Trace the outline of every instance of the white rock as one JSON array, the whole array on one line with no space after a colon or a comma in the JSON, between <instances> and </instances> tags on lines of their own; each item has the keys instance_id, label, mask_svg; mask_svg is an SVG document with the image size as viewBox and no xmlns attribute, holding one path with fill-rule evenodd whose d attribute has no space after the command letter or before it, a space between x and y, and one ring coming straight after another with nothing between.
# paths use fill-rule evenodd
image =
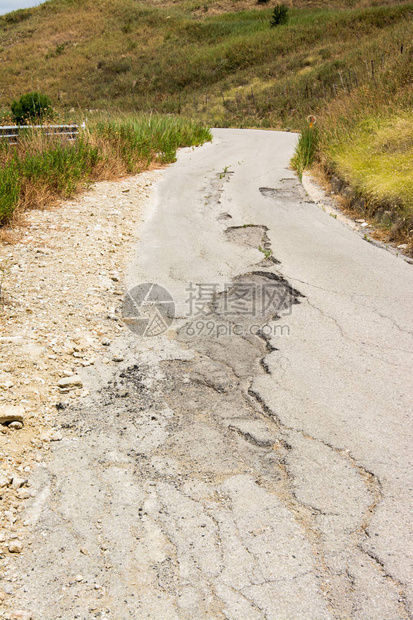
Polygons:
<instances>
[{"instance_id":1,"label":"white rock","mask_svg":"<svg viewBox=\"0 0 413 620\"><path fill-rule=\"evenodd\" d=\"M9 389L13 387L14 385L14 383L13 382L9 380L5 380L0 382L0 387L2 387L4 389Z\"/></svg>"},{"instance_id":2,"label":"white rock","mask_svg":"<svg viewBox=\"0 0 413 620\"><path fill-rule=\"evenodd\" d=\"M23 545L21 541L17 539L10 542L8 546L8 549L10 553L21 553L23 549Z\"/></svg>"},{"instance_id":3,"label":"white rock","mask_svg":"<svg viewBox=\"0 0 413 620\"><path fill-rule=\"evenodd\" d=\"M25 411L23 407L18 405L0 405L0 424L4 424L15 421L24 422L24 417Z\"/></svg>"},{"instance_id":4,"label":"white rock","mask_svg":"<svg viewBox=\"0 0 413 620\"><path fill-rule=\"evenodd\" d=\"M73 375L69 377L65 377L59 380L58 385L59 389L73 389L77 387L83 387L83 383L81 378L77 375Z\"/></svg>"},{"instance_id":5,"label":"white rock","mask_svg":"<svg viewBox=\"0 0 413 620\"><path fill-rule=\"evenodd\" d=\"M79 574L77 576L76 574L75 580L78 582L82 582L84 578L83 575Z\"/></svg>"},{"instance_id":6,"label":"white rock","mask_svg":"<svg viewBox=\"0 0 413 620\"><path fill-rule=\"evenodd\" d=\"M7 474L1 474L0 477L0 488L2 488L8 486L12 483L13 478L11 475Z\"/></svg>"},{"instance_id":7,"label":"white rock","mask_svg":"<svg viewBox=\"0 0 413 620\"><path fill-rule=\"evenodd\" d=\"M21 488L23 486L28 483L27 479L19 477L20 476L13 476L12 483L12 488L17 489Z\"/></svg>"},{"instance_id":8,"label":"white rock","mask_svg":"<svg viewBox=\"0 0 413 620\"><path fill-rule=\"evenodd\" d=\"M52 441L61 441L63 438L63 436L61 432L59 431L53 431L49 436L49 440Z\"/></svg>"},{"instance_id":9,"label":"white rock","mask_svg":"<svg viewBox=\"0 0 413 620\"><path fill-rule=\"evenodd\" d=\"M370 225L366 222L365 222L361 224L361 227L367 227Z\"/></svg>"},{"instance_id":10,"label":"white rock","mask_svg":"<svg viewBox=\"0 0 413 620\"><path fill-rule=\"evenodd\" d=\"M19 421L13 421L7 426L13 430L19 430L23 427L23 423Z\"/></svg>"},{"instance_id":11,"label":"white rock","mask_svg":"<svg viewBox=\"0 0 413 620\"><path fill-rule=\"evenodd\" d=\"M399 248L397 249L402 249L404 250L408 248L408 244L401 244L397 246Z\"/></svg>"}]
</instances>

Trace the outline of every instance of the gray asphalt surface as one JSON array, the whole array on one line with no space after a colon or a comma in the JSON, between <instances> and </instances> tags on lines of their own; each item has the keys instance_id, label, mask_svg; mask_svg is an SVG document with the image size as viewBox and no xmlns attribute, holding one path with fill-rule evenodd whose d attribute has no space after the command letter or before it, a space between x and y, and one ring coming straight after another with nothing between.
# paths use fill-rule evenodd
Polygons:
<instances>
[{"instance_id":1,"label":"gray asphalt surface","mask_svg":"<svg viewBox=\"0 0 413 620\"><path fill-rule=\"evenodd\" d=\"M62 413L63 437L46 466L40 466L32 480L36 493L25 514L32 536L31 551L19 560L24 586L19 593L23 608L31 610L35 620L84 618L131 619L328 620L332 619L391 620L411 618L413 600L412 533L412 437L411 412L413 312L412 303L413 268L402 259L374 246L312 203L288 166L297 137L289 133L215 129L213 143L180 152L177 163L166 170L148 207L140 230L136 258L127 275L127 287L150 281L164 286L175 299L177 317L165 334L148 338L128 334L114 346L126 359L115 371L103 366L84 374L92 396Z\"/></svg>"}]
</instances>

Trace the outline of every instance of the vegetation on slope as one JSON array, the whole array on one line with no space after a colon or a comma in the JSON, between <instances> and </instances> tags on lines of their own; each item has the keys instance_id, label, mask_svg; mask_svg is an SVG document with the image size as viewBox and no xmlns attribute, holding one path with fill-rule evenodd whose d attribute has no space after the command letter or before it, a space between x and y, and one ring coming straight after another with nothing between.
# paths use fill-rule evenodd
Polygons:
<instances>
[{"instance_id":1,"label":"vegetation on slope","mask_svg":"<svg viewBox=\"0 0 413 620\"><path fill-rule=\"evenodd\" d=\"M379 71L390 63L400 44L410 45L412 3L396 3L384 6L340 10L292 8L288 25L275 28L270 27L272 7L265 5L250 10L217 14L190 12L186 2L160 7L128 0L50 0L39 7L20 12L21 21L4 21L0 36L2 76L1 106L8 109L10 101L28 90L43 90L64 110L145 110L193 115L212 125L283 127L298 128L303 117L341 94L342 84L362 82L369 75L372 61L374 70Z\"/></svg>"},{"instance_id":2,"label":"vegetation on slope","mask_svg":"<svg viewBox=\"0 0 413 620\"><path fill-rule=\"evenodd\" d=\"M346 192L352 207L376 221L383 231L383 239L404 242L412 239L413 221L413 116L411 112L413 103L413 47L394 55L388 66L354 89L331 102L320 116L319 141L315 155L316 159L329 176L333 175L348 186Z\"/></svg>"}]
</instances>

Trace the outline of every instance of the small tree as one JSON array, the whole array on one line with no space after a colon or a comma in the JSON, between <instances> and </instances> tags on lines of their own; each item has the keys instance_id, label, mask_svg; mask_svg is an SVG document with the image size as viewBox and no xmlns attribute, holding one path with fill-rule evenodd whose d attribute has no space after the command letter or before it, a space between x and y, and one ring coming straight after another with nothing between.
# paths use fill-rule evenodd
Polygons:
<instances>
[{"instance_id":1,"label":"small tree","mask_svg":"<svg viewBox=\"0 0 413 620\"><path fill-rule=\"evenodd\" d=\"M11 109L15 124L24 125L29 124L35 121L40 122L53 116L53 110L50 98L46 95L36 92L32 92L21 96L19 100L12 101Z\"/></svg>"},{"instance_id":2,"label":"small tree","mask_svg":"<svg viewBox=\"0 0 413 620\"><path fill-rule=\"evenodd\" d=\"M274 9L270 23L271 27L274 27L288 23L289 16L288 14L289 8L284 4L277 4Z\"/></svg>"}]
</instances>

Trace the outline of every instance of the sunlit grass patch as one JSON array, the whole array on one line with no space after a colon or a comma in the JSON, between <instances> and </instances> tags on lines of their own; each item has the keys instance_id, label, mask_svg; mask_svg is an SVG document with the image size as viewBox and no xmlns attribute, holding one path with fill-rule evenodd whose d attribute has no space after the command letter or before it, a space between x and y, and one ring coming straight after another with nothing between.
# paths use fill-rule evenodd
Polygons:
<instances>
[{"instance_id":1,"label":"sunlit grass patch","mask_svg":"<svg viewBox=\"0 0 413 620\"><path fill-rule=\"evenodd\" d=\"M345 135L327 148L327 152L338 173L360 193L367 196L375 203L386 203L399 207L407 216L413 216L413 114L401 113L397 116L385 117L367 117L352 130L349 136Z\"/></svg>"}]
</instances>

